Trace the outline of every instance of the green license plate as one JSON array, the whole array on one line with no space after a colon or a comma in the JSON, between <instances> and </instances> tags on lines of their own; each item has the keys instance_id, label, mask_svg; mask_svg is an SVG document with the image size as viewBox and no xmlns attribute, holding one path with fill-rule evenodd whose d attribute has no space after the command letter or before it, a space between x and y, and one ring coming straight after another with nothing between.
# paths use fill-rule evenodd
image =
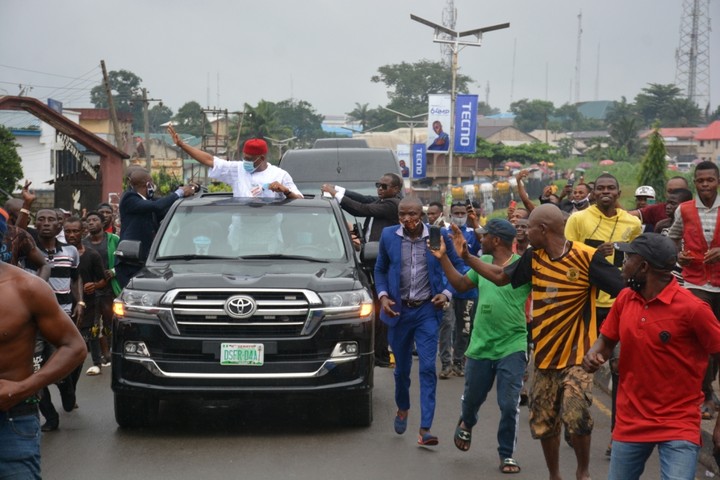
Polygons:
<instances>
[{"instance_id":1,"label":"green license plate","mask_svg":"<svg viewBox=\"0 0 720 480\"><path fill-rule=\"evenodd\" d=\"M264 344L230 343L222 343L220 351L220 361L221 365L263 366L264 361Z\"/></svg>"}]
</instances>

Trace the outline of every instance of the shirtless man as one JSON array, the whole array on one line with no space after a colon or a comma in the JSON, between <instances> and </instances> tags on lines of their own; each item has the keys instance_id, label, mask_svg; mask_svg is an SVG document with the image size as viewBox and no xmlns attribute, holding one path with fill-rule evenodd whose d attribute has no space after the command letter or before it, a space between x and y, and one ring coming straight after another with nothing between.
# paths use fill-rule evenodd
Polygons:
<instances>
[{"instance_id":1,"label":"shirtless man","mask_svg":"<svg viewBox=\"0 0 720 480\"><path fill-rule=\"evenodd\" d=\"M65 377L84 360L86 353L85 345L76 327L60 307L49 285L39 278L13 266L0 262L0 294L13 302L0 302L0 396L0 478L40 478L40 428L36 393L44 387ZM33 373L33 359L36 337L38 333L57 348L56 352L37 372ZM0 215L0 242L6 231L5 218ZM26 432L22 436L15 432Z\"/></svg>"}]
</instances>

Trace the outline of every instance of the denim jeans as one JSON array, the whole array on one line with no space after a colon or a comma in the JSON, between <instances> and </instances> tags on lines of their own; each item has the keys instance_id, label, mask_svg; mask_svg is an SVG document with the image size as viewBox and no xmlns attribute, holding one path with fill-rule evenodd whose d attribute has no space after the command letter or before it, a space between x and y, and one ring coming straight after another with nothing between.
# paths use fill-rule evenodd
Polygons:
<instances>
[{"instance_id":1,"label":"denim jeans","mask_svg":"<svg viewBox=\"0 0 720 480\"><path fill-rule=\"evenodd\" d=\"M479 408L484 402L493 385L495 379L497 379L497 400L501 413L497 435L499 455L501 459L512 457L516 446L519 420L519 399L527 358L526 351L519 351L497 360L479 360L467 358L465 368L465 387L461 402L462 412L462 420L468 428L472 428L477 422Z\"/></svg>"},{"instance_id":2,"label":"denim jeans","mask_svg":"<svg viewBox=\"0 0 720 480\"><path fill-rule=\"evenodd\" d=\"M5 412L0 412L0 479L9 480L41 479L40 463L40 427L38 415L26 415L9 418Z\"/></svg>"},{"instance_id":3,"label":"denim jeans","mask_svg":"<svg viewBox=\"0 0 720 480\"><path fill-rule=\"evenodd\" d=\"M608 480L630 480L639 479L644 470L645 464L657 444L658 448L661 474L661 480L691 480L695 478L696 467L700 446L687 441L672 441L653 443L644 443L622 442L613 440Z\"/></svg>"},{"instance_id":4,"label":"denim jeans","mask_svg":"<svg viewBox=\"0 0 720 480\"><path fill-rule=\"evenodd\" d=\"M450 304L444 312L439 332L439 354L441 362L441 366L444 368L454 365L462 365L469 338L469 334L465 329L465 314L469 302L474 302L470 309L470 323L474 322L475 301L470 299L463 299L453 298Z\"/></svg>"}]
</instances>

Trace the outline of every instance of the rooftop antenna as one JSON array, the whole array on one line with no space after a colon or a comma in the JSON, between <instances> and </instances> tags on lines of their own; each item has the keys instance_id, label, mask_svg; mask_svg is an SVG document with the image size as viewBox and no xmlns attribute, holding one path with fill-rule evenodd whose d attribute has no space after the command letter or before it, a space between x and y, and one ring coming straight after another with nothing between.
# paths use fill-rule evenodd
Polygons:
<instances>
[{"instance_id":1,"label":"rooftop antenna","mask_svg":"<svg viewBox=\"0 0 720 480\"><path fill-rule=\"evenodd\" d=\"M514 41L513 52L512 67L511 80L510 97L510 101L511 105L513 103L514 95L515 69L516 61L517 38L515 38Z\"/></svg>"},{"instance_id":2,"label":"rooftop antenna","mask_svg":"<svg viewBox=\"0 0 720 480\"><path fill-rule=\"evenodd\" d=\"M600 43L598 42L597 50L596 65L596 73L595 84L594 99L595 101L599 100L599 92L600 70Z\"/></svg>"},{"instance_id":3,"label":"rooftop antenna","mask_svg":"<svg viewBox=\"0 0 720 480\"><path fill-rule=\"evenodd\" d=\"M489 101L490 91L490 85L489 81L490 80L486 81L485 96L485 102L488 107L490 105Z\"/></svg>"},{"instance_id":4,"label":"rooftop antenna","mask_svg":"<svg viewBox=\"0 0 720 480\"><path fill-rule=\"evenodd\" d=\"M442 25L451 30L455 29L457 17L457 10L454 6L454 0L447 0L442 13ZM443 66L451 67L452 61L453 52L452 45L444 43L440 45ZM439 37L449 41L452 37L447 33L442 33Z\"/></svg>"},{"instance_id":5,"label":"rooftop antenna","mask_svg":"<svg viewBox=\"0 0 720 480\"><path fill-rule=\"evenodd\" d=\"M580 92L581 70L581 54L582 32L583 34L582 25L582 14L581 10L577 17L578 19L577 46L576 56L575 73L575 103L579 103L580 99Z\"/></svg>"},{"instance_id":6,"label":"rooftop antenna","mask_svg":"<svg viewBox=\"0 0 720 480\"><path fill-rule=\"evenodd\" d=\"M687 97L703 109L710 103L710 67L709 63L710 43L710 34L711 28L709 12L710 0L682 0L682 15L680 25L679 47L676 51L676 67L675 84L685 91Z\"/></svg>"}]
</instances>

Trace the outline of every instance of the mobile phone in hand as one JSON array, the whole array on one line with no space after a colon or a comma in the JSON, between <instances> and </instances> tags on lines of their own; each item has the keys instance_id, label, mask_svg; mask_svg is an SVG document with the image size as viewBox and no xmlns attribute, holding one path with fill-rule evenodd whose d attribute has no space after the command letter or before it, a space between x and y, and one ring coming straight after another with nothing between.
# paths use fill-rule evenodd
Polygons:
<instances>
[{"instance_id":1,"label":"mobile phone in hand","mask_svg":"<svg viewBox=\"0 0 720 480\"><path fill-rule=\"evenodd\" d=\"M441 237L440 227L436 226L430 226L429 237L430 248L433 250L439 250L441 245L440 235Z\"/></svg>"}]
</instances>

